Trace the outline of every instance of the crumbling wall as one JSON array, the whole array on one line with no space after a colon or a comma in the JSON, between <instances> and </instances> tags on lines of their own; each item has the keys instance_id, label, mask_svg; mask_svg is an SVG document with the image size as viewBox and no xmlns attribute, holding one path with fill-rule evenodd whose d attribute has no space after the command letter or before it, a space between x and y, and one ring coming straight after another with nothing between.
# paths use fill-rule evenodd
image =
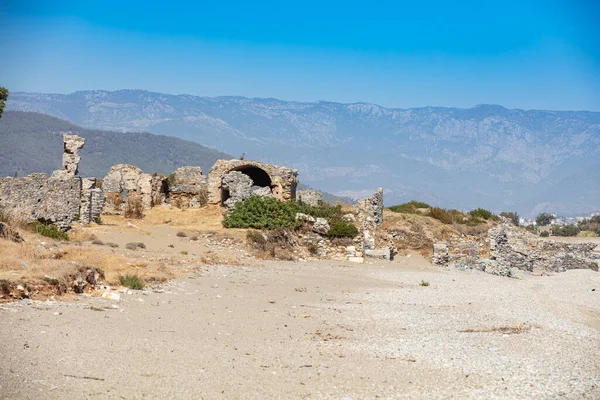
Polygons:
<instances>
[{"instance_id":1,"label":"crumbling wall","mask_svg":"<svg viewBox=\"0 0 600 400\"><path fill-rule=\"evenodd\" d=\"M249 198L252 194L252 190L253 182L251 178L239 171L232 171L223 176L222 183L222 188L228 191L230 197L224 201L223 205L230 210L234 208L236 204Z\"/></svg>"},{"instance_id":2,"label":"crumbling wall","mask_svg":"<svg viewBox=\"0 0 600 400\"><path fill-rule=\"evenodd\" d=\"M80 204L80 222L84 224L98 221L103 210L106 198L102 189L97 187L97 180L94 178L81 178L82 186Z\"/></svg>"},{"instance_id":3,"label":"crumbling wall","mask_svg":"<svg viewBox=\"0 0 600 400\"><path fill-rule=\"evenodd\" d=\"M130 196L136 196L140 198L144 209L150 209L153 204L153 176L145 173L140 169L132 165L126 164L119 164L112 167L102 181L102 188L108 200L107 205L107 212L117 213L120 212L117 201L119 196L123 202Z\"/></svg>"},{"instance_id":4,"label":"crumbling wall","mask_svg":"<svg viewBox=\"0 0 600 400\"><path fill-rule=\"evenodd\" d=\"M180 208L198 208L204 206L208 200L208 190L206 177L203 173L201 167L197 166L186 166L177 169L167 178L168 188L167 188L169 203L175 205Z\"/></svg>"},{"instance_id":5,"label":"crumbling wall","mask_svg":"<svg viewBox=\"0 0 600 400\"><path fill-rule=\"evenodd\" d=\"M44 174L37 173L23 178L0 178L0 209L11 218L28 223L39 221L49 222L64 230L70 229L72 223L80 213L81 181L79 177L74 177L66 179L49 178Z\"/></svg>"},{"instance_id":6,"label":"crumbling wall","mask_svg":"<svg viewBox=\"0 0 600 400\"><path fill-rule=\"evenodd\" d=\"M355 206L359 225L362 230L363 242L363 250L375 250L375 237L374 233L377 227L383 223L383 188L379 188L371 197L359 200Z\"/></svg>"},{"instance_id":7,"label":"crumbling wall","mask_svg":"<svg viewBox=\"0 0 600 400\"><path fill-rule=\"evenodd\" d=\"M318 206L320 202L322 202L323 198L322 193L316 190L299 190L296 194L296 198L301 201L312 206Z\"/></svg>"},{"instance_id":8,"label":"crumbling wall","mask_svg":"<svg viewBox=\"0 0 600 400\"><path fill-rule=\"evenodd\" d=\"M78 219L84 224L96 220L104 204L104 197L101 191L95 187L96 180L92 178L83 179L77 175L80 158L78 151L85 143L85 139L70 133L63 133L64 147L62 168L54 172L49 179L45 174L38 173L22 178L0 178L0 209L10 217L23 222L34 222L39 221L52 223L61 229L68 230L74 221Z\"/></svg>"},{"instance_id":9,"label":"crumbling wall","mask_svg":"<svg viewBox=\"0 0 600 400\"><path fill-rule=\"evenodd\" d=\"M454 266L461 269L473 268L497 275L513 276L512 268L529 272L560 272L570 269L590 269L598 271L600 264L600 256L593 251L597 247L597 243L572 243L555 241L541 238L515 226L505 218L502 223L489 230L488 234L490 258L481 257L483 244L475 242L462 242L452 246L451 252L447 243L434 243L432 263L441 266Z\"/></svg>"},{"instance_id":10,"label":"crumbling wall","mask_svg":"<svg viewBox=\"0 0 600 400\"><path fill-rule=\"evenodd\" d=\"M62 162L62 168L53 172L52 177L59 179L67 179L72 178L78 175L78 166L81 159L77 151L84 147L85 139L77 135L72 134L71 132L63 133L64 148Z\"/></svg>"},{"instance_id":11,"label":"crumbling wall","mask_svg":"<svg viewBox=\"0 0 600 400\"><path fill-rule=\"evenodd\" d=\"M285 167L252 161L232 159L234 160L217 160L208 175L208 195L210 204L223 204L227 199L223 191L223 180L224 176L233 171L238 171L250 177L253 182L253 186L269 187L274 198L283 201L287 201L296 198L296 191L298 170Z\"/></svg>"}]
</instances>

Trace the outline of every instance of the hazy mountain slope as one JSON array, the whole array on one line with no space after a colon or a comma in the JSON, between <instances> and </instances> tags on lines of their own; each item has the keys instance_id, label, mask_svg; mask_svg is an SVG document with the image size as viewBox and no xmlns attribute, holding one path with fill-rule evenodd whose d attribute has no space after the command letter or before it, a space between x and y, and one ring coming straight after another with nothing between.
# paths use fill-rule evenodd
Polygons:
<instances>
[{"instance_id":1,"label":"hazy mountain slope","mask_svg":"<svg viewBox=\"0 0 600 400\"><path fill-rule=\"evenodd\" d=\"M179 166L188 165L200 165L204 171L208 171L216 159L232 157L197 144L170 137L144 133L122 133L84 129L65 121L42 114L25 112L7 111L0 120L0 176L12 176L16 171L21 176L33 172L42 172L49 173L61 166L63 148L60 131L75 131L86 139L86 143L81 152L80 174L84 176L104 176L113 164L128 163L138 166L146 172L170 173Z\"/></svg>"},{"instance_id":2,"label":"hazy mountain slope","mask_svg":"<svg viewBox=\"0 0 600 400\"><path fill-rule=\"evenodd\" d=\"M117 130L147 130L191 140L237 156L243 152L250 157L288 165L301 169L303 182L330 188L339 194L363 195L382 185L387 189L386 204L417 198L447 206L465 208L483 206L497 210L512 209L527 214L540 204L554 201L552 188L566 178L578 180L582 172L596 164L600 153L600 112L564 112L529 110L509 110L500 106L482 105L469 109L430 107L404 110L388 109L372 104L345 104L326 102L305 103L235 97L206 98L187 95L168 95L136 90L115 91L90 91L59 95L13 93L9 99L7 109L38 111L60 117L87 127ZM598 208L600 197L593 191L583 189L576 209L581 212Z\"/></svg>"},{"instance_id":3,"label":"hazy mountain slope","mask_svg":"<svg viewBox=\"0 0 600 400\"><path fill-rule=\"evenodd\" d=\"M157 172L167 174L183 165L200 165L205 173L209 171L215 160L220 158L229 159L230 155L218 152L195 143L174 138L146 133L126 133L92 130L81 128L66 121L43 114L29 112L7 111L0 120L0 176L13 176L16 171L20 177L33 172L50 173L61 166L63 149L60 131L74 131L86 138L86 143L81 152L80 175L101 177L106 174L111 166L121 163L132 164L149 173ZM324 200L331 202L352 202L352 199L336 196L323 191ZM298 189L311 189L303 184L299 184Z\"/></svg>"}]
</instances>

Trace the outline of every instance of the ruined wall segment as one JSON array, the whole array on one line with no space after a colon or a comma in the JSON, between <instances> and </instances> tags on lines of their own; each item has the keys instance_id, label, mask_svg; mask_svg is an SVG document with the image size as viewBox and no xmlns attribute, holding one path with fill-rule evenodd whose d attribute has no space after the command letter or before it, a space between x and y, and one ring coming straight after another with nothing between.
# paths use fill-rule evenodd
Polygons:
<instances>
[{"instance_id":1,"label":"ruined wall segment","mask_svg":"<svg viewBox=\"0 0 600 400\"><path fill-rule=\"evenodd\" d=\"M0 178L0 208L12 218L28 223L39 221L54 224L61 229L68 230L74 221L79 219L84 223L89 223L92 219L104 205L104 197L95 185L96 180L92 178L84 179L78 176L78 166L81 158L77 152L83 147L85 142L84 138L70 133L63 133L64 149L62 164L62 168L53 172L49 179L45 174L35 173L23 178Z\"/></svg>"},{"instance_id":2,"label":"ruined wall segment","mask_svg":"<svg viewBox=\"0 0 600 400\"><path fill-rule=\"evenodd\" d=\"M210 204L220 204L227 199L223 199L223 179L225 175L233 171L239 171L250 176L255 186L270 186L272 195L277 199L283 201L288 201L296 198L296 191L298 170L276 165L266 164L254 161L233 159L231 160L217 160L208 175L208 200Z\"/></svg>"},{"instance_id":3,"label":"ruined wall segment","mask_svg":"<svg viewBox=\"0 0 600 400\"><path fill-rule=\"evenodd\" d=\"M114 206L116 196L120 196L123 201L129 196L138 196L141 200L144 209L149 209L153 206L152 197L153 179L152 175L144 173L141 169L129 164L119 164L112 167L103 179L102 188L108 199L112 201L110 212L119 212Z\"/></svg>"},{"instance_id":4,"label":"ruined wall segment","mask_svg":"<svg viewBox=\"0 0 600 400\"><path fill-rule=\"evenodd\" d=\"M321 192L316 190L299 190L296 194L296 198L301 201L312 206L318 206L323 199L323 196Z\"/></svg>"},{"instance_id":5,"label":"ruined wall segment","mask_svg":"<svg viewBox=\"0 0 600 400\"><path fill-rule=\"evenodd\" d=\"M28 223L39 221L53 223L58 227L64 230L69 229L72 223L77 217L80 211L81 182L80 178L76 177L65 179L49 178L44 174L35 173L23 178L0 178L0 208L11 218Z\"/></svg>"},{"instance_id":6,"label":"ruined wall segment","mask_svg":"<svg viewBox=\"0 0 600 400\"><path fill-rule=\"evenodd\" d=\"M185 166L179 168L168 177L168 196L170 204L176 204L180 208L198 208L206 204L208 195L207 179L200 166Z\"/></svg>"},{"instance_id":7,"label":"ruined wall segment","mask_svg":"<svg viewBox=\"0 0 600 400\"><path fill-rule=\"evenodd\" d=\"M64 148L62 162L62 168L53 172L52 177L60 179L68 179L78 175L78 166L81 158L77 152L84 147L85 139L70 132L67 133L63 133Z\"/></svg>"}]
</instances>

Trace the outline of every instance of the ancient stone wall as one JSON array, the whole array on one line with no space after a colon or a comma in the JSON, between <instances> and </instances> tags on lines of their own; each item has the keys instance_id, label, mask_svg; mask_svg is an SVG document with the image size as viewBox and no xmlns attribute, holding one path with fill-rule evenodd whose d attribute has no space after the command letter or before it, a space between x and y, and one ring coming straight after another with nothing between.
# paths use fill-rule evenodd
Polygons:
<instances>
[{"instance_id":1,"label":"ancient stone wall","mask_svg":"<svg viewBox=\"0 0 600 400\"><path fill-rule=\"evenodd\" d=\"M598 271L600 264L600 254L593 252L598 245L594 243L573 243L556 241L541 238L515 226L505 218L502 223L489 230L488 234L490 258L481 258L483 243L466 241L457 243L450 246L446 243L440 243L434 244L432 263L441 266L454 266L461 269L473 268L497 275L512 276L514 269L530 272L560 272L570 269L590 269Z\"/></svg>"},{"instance_id":2,"label":"ancient stone wall","mask_svg":"<svg viewBox=\"0 0 600 400\"><path fill-rule=\"evenodd\" d=\"M253 182L251 178L239 171L233 171L224 175L222 181L222 188L228 191L229 197L224 201L223 205L230 210L234 208L236 204L249 198L252 194L252 190Z\"/></svg>"},{"instance_id":3,"label":"ancient stone wall","mask_svg":"<svg viewBox=\"0 0 600 400\"><path fill-rule=\"evenodd\" d=\"M188 166L179 168L170 175L167 180L168 184L167 190L169 203L175 205L180 208L198 208L207 204L208 198L208 190L206 177L203 173L201 167L195 166Z\"/></svg>"},{"instance_id":4,"label":"ancient stone wall","mask_svg":"<svg viewBox=\"0 0 600 400\"><path fill-rule=\"evenodd\" d=\"M296 194L296 198L301 201L312 206L318 206L320 202L322 202L323 198L322 193L316 190L299 190Z\"/></svg>"},{"instance_id":5,"label":"ancient stone wall","mask_svg":"<svg viewBox=\"0 0 600 400\"><path fill-rule=\"evenodd\" d=\"M378 190L370 197L358 201L355 208L358 213L359 222L362 224L365 229L372 230L383 223L383 210L384 206L383 197L383 189L378 187Z\"/></svg>"},{"instance_id":6,"label":"ancient stone wall","mask_svg":"<svg viewBox=\"0 0 600 400\"><path fill-rule=\"evenodd\" d=\"M106 198L103 191L96 186L97 182L95 178L81 178L82 185L80 207L80 222L84 224L98 221L103 210Z\"/></svg>"},{"instance_id":7,"label":"ancient stone wall","mask_svg":"<svg viewBox=\"0 0 600 400\"><path fill-rule=\"evenodd\" d=\"M32 174L23 178L0 178L0 209L11 218L25 222L43 221L53 223L61 229L69 229L73 221L80 212L81 182L80 177L74 177L67 179L48 178L45 174Z\"/></svg>"},{"instance_id":8,"label":"ancient stone wall","mask_svg":"<svg viewBox=\"0 0 600 400\"><path fill-rule=\"evenodd\" d=\"M93 177L83 179L77 175L80 158L77 151L84 146L84 138L69 133L63 134L64 146L63 163L62 168L54 172L49 179L45 174L36 173L23 178L0 178L0 209L10 217L25 222L34 222L38 221L52 223L61 229L68 230L74 221L79 219L83 223L88 223L97 219L104 204L104 195L96 186L96 181Z\"/></svg>"},{"instance_id":9,"label":"ancient stone wall","mask_svg":"<svg viewBox=\"0 0 600 400\"><path fill-rule=\"evenodd\" d=\"M145 173L140 169L132 165L124 164L119 164L112 167L106 176L102 179L102 188L108 200L107 205L108 206L106 211L111 213L120 212L117 200L120 196L121 201L125 201L128 196L136 196L140 198L144 209L150 209L153 204L153 176Z\"/></svg>"},{"instance_id":10,"label":"ancient stone wall","mask_svg":"<svg viewBox=\"0 0 600 400\"><path fill-rule=\"evenodd\" d=\"M232 159L234 160L217 160L208 175L208 191L210 204L223 204L227 199L229 195L226 188L223 187L223 180L224 176L233 171L238 171L248 176L253 180L253 186L270 187L272 195L277 199L283 201L287 201L296 198L296 191L298 171L295 169L253 161Z\"/></svg>"}]
</instances>

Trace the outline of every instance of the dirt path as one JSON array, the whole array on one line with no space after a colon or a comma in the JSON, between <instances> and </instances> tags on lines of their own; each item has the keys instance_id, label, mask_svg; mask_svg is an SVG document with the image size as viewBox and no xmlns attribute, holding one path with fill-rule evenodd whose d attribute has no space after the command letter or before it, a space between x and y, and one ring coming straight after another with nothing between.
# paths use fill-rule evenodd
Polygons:
<instances>
[{"instance_id":1,"label":"dirt path","mask_svg":"<svg viewBox=\"0 0 600 400\"><path fill-rule=\"evenodd\" d=\"M247 399L308 398L450 398L497 399L600 398L600 274L589 270L572 271L547 277L524 276L522 280L503 278L482 273L438 270L416 257L401 257L393 263L362 265L332 262L266 262L247 267L206 267L159 289L122 295L120 302L84 297L73 303L0 304L0 398L15 399L94 398L155 399L240 398ZM418 285L423 279L429 286Z\"/></svg>"}]
</instances>

